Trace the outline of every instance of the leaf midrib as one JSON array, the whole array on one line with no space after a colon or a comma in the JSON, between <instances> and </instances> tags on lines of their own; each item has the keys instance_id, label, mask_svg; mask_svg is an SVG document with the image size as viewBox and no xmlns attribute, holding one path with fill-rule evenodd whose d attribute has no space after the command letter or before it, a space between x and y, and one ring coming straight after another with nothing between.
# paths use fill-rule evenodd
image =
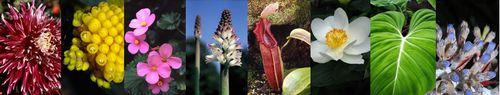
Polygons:
<instances>
[{"instance_id":1,"label":"leaf midrib","mask_svg":"<svg viewBox=\"0 0 500 95\"><path fill-rule=\"evenodd\" d=\"M396 73L394 78L394 82L393 86L392 95L394 95L395 91L395 89L397 81L399 71L401 60L401 56L404 48L405 40L406 42L406 37L403 37L401 34L400 38L401 37L400 47L397 60Z\"/></svg>"}]
</instances>

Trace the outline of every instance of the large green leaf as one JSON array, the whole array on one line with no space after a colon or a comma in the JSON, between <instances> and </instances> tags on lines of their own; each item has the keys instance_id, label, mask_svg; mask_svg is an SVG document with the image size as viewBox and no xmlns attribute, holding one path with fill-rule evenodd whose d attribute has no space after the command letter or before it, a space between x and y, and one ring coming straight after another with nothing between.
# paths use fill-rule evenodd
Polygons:
<instances>
[{"instance_id":1,"label":"large green leaf","mask_svg":"<svg viewBox=\"0 0 500 95\"><path fill-rule=\"evenodd\" d=\"M283 95L309 95L310 93L311 75L311 69L310 67L306 67L304 68L300 68L293 71L286 76L283 82Z\"/></svg>"},{"instance_id":2,"label":"large green leaf","mask_svg":"<svg viewBox=\"0 0 500 95\"><path fill-rule=\"evenodd\" d=\"M435 9L436 9L436 0L427 0L431 6Z\"/></svg>"},{"instance_id":3,"label":"large green leaf","mask_svg":"<svg viewBox=\"0 0 500 95\"><path fill-rule=\"evenodd\" d=\"M403 13L392 11L381 13L376 15L371 18L371 53L371 64L370 68L371 72L371 94L378 95L423 95L434 87L435 69L435 58L436 54L435 50L436 46L435 37L436 37L435 28L435 12L428 9L420 9L412 15L409 26L407 26L405 16Z\"/></svg>"},{"instance_id":4,"label":"large green leaf","mask_svg":"<svg viewBox=\"0 0 500 95\"><path fill-rule=\"evenodd\" d=\"M397 10L401 10L405 8L406 8L406 6L408 2L408 0L370 0L370 4L371 4L378 7L383 7L389 10L393 10L393 11Z\"/></svg>"}]
</instances>

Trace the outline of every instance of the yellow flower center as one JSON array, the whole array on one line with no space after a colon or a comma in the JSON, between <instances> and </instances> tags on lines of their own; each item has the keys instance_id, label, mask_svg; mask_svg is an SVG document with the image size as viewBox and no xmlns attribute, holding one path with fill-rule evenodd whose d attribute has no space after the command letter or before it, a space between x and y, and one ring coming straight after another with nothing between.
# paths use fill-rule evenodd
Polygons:
<instances>
[{"instance_id":1,"label":"yellow flower center","mask_svg":"<svg viewBox=\"0 0 500 95\"><path fill-rule=\"evenodd\" d=\"M326 44L331 48L337 48L344 44L344 42L345 44L348 38L345 30L339 29L335 29L335 28L331 30L326 34Z\"/></svg>"},{"instance_id":2,"label":"yellow flower center","mask_svg":"<svg viewBox=\"0 0 500 95\"><path fill-rule=\"evenodd\" d=\"M135 40L134 43L136 45L140 44L140 41L139 40Z\"/></svg>"},{"instance_id":3,"label":"yellow flower center","mask_svg":"<svg viewBox=\"0 0 500 95\"><path fill-rule=\"evenodd\" d=\"M160 78L160 82L159 80L156 85L158 86L162 86L163 83Z\"/></svg>"},{"instance_id":4,"label":"yellow flower center","mask_svg":"<svg viewBox=\"0 0 500 95\"><path fill-rule=\"evenodd\" d=\"M151 69L152 71L156 71L157 70L157 66L152 66Z\"/></svg>"},{"instance_id":5,"label":"yellow flower center","mask_svg":"<svg viewBox=\"0 0 500 95\"><path fill-rule=\"evenodd\" d=\"M147 26L147 22L142 22L139 24L143 27L146 27Z\"/></svg>"}]
</instances>

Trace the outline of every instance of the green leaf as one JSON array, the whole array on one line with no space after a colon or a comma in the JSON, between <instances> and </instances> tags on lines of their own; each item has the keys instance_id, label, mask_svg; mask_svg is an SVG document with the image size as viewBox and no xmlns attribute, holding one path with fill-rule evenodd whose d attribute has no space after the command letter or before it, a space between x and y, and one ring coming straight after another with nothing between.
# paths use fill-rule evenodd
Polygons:
<instances>
[{"instance_id":1,"label":"green leaf","mask_svg":"<svg viewBox=\"0 0 500 95\"><path fill-rule=\"evenodd\" d=\"M283 82L283 95L309 95L310 93L311 73L310 75L311 69L310 67L306 67L304 68L300 68L293 71L286 76Z\"/></svg>"},{"instance_id":2,"label":"green leaf","mask_svg":"<svg viewBox=\"0 0 500 95\"><path fill-rule=\"evenodd\" d=\"M375 6L379 7L383 7L389 10L394 10L392 11L399 10L406 8L407 2L409 1L405 0L371 0L370 3Z\"/></svg>"},{"instance_id":3,"label":"green leaf","mask_svg":"<svg viewBox=\"0 0 500 95\"><path fill-rule=\"evenodd\" d=\"M435 19L435 12L429 9L420 9L413 14L409 25L409 29L405 29L406 18L402 12L390 11L378 14L371 18L371 55L370 59L371 67L370 65L371 75L371 94L378 95L423 95L434 87L435 69L435 58L436 54L435 50L436 46ZM408 31L407 34L404 32Z\"/></svg>"},{"instance_id":4,"label":"green leaf","mask_svg":"<svg viewBox=\"0 0 500 95\"><path fill-rule=\"evenodd\" d=\"M416 0L417 3L420 4L425 0Z\"/></svg>"},{"instance_id":5,"label":"green leaf","mask_svg":"<svg viewBox=\"0 0 500 95\"><path fill-rule=\"evenodd\" d=\"M169 12L171 13L166 13L161 15L161 18L157 21L156 26L160 28L160 29L169 30L173 30L180 26L181 22L181 18L182 19L180 14L176 12Z\"/></svg>"},{"instance_id":6,"label":"green leaf","mask_svg":"<svg viewBox=\"0 0 500 95\"><path fill-rule=\"evenodd\" d=\"M436 0L428 0L429 4L435 9L436 9Z\"/></svg>"}]
</instances>

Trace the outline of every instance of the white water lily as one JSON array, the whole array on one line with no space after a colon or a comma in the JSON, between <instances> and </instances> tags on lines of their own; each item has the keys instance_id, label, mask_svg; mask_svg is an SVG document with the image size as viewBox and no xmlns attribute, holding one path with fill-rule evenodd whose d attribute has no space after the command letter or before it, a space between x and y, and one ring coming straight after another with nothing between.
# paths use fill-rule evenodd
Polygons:
<instances>
[{"instance_id":1,"label":"white water lily","mask_svg":"<svg viewBox=\"0 0 500 95\"><path fill-rule=\"evenodd\" d=\"M317 40L311 43L311 57L315 62L320 63L325 63L331 60L339 61L339 59L346 63L353 64L363 64L364 62L361 54L370 51L370 41L369 37L370 27L370 19L366 17L359 17L350 23L349 22L347 15L343 9L339 8L335 10L334 15L328 17L323 20L319 18L315 18L311 23L311 27L313 34Z\"/></svg>"}]
</instances>

